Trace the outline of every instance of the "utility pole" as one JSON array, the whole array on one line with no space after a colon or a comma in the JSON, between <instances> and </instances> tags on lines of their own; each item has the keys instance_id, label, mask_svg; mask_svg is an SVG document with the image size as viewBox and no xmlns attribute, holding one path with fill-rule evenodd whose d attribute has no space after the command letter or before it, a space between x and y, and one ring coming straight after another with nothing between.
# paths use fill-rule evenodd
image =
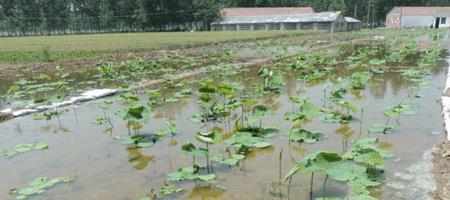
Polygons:
<instances>
[{"instance_id":1,"label":"utility pole","mask_svg":"<svg viewBox=\"0 0 450 200\"><path fill-rule=\"evenodd\" d=\"M355 19L357 19L357 12L358 6L355 2L354 16Z\"/></svg>"}]
</instances>

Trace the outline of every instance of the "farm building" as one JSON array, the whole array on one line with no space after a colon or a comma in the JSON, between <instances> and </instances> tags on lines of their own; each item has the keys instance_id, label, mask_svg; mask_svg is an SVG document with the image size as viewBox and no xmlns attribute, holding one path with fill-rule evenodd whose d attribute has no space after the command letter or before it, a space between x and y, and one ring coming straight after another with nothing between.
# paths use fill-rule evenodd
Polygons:
<instances>
[{"instance_id":1,"label":"farm building","mask_svg":"<svg viewBox=\"0 0 450 200\"><path fill-rule=\"evenodd\" d=\"M211 23L211 31L232 31L255 30L322 30L330 32L340 32L352 30L359 30L361 21L351 18L345 18L341 12L323 12L315 13L311 7L299 7L291 8L228 8L223 10L223 20ZM351 29L347 26L351 23Z\"/></svg>"},{"instance_id":2,"label":"farm building","mask_svg":"<svg viewBox=\"0 0 450 200\"><path fill-rule=\"evenodd\" d=\"M450 28L450 7L395 7L387 14L386 19L386 27L389 28Z\"/></svg>"},{"instance_id":3,"label":"farm building","mask_svg":"<svg viewBox=\"0 0 450 200\"><path fill-rule=\"evenodd\" d=\"M347 22L347 30L350 31L356 30L360 30L362 25L362 21L359 20L351 17L344 17L346 22Z\"/></svg>"}]
</instances>

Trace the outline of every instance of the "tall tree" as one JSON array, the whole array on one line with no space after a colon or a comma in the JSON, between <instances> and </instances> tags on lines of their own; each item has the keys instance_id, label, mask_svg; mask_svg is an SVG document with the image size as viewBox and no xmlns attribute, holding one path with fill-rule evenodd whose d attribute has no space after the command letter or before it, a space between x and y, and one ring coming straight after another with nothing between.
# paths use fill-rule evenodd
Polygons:
<instances>
[{"instance_id":1,"label":"tall tree","mask_svg":"<svg viewBox=\"0 0 450 200\"><path fill-rule=\"evenodd\" d=\"M9 35L61 34L72 33L119 32L142 31L167 31L208 30L210 23L221 18L221 8L226 7L274 7L297 6L310 6L316 11L343 11L346 16L352 16L374 25L384 23L386 14L395 6L450 6L450 0L325 0L0 0L0 34Z\"/></svg>"}]
</instances>

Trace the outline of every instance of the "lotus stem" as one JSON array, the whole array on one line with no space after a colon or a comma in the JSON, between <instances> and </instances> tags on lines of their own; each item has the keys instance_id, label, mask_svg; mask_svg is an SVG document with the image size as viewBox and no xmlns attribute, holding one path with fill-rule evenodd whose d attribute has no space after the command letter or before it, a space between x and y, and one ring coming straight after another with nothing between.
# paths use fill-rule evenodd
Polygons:
<instances>
[{"instance_id":1,"label":"lotus stem","mask_svg":"<svg viewBox=\"0 0 450 200\"><path fill-rule=\"evenodd\" d=\"M279 157L279 180L281 186L282 180L282 162L283 148L280 150Z\"/></svg>"},{"instance_id":2,"label":"lotus stem","mask_svg":"<svg viewBox=\"0 0 450 200\"><path fill-rule=\"evenodd\" d=\"M75 104L73 104L73 108L76 121L78 124L78 116Z\"/></svg>"},{"instance_id":3,"label":"lotus stem","mask_svg":"<svg viewBox=\"0 0 450 200\"><path fill-rule=\"evenodd\" d=\"M207 155L206 157L207 161L207 172L210 173L209 158L209 147L208 143L206 143Z\"/></svg>"},{"instance_id":4,"label":"lotus stem","mask_svg":"<svg viewBox=\"0 0 450 200\"><path fill-rule=\"evenodd\" d=\"M314 176L314 172L311 173L310 189L310 199L313 200L313 184Z\"/></svg>"},{"instance_id":5,"label":"lotus stem","mask_svg":"<svg viewBox=\"0 0 450 200\"><path fill-rule=\"evenodd\" d=\"M327 174L324 181L324 187L323 185L324 189L323 193L324 192L323 196L324 195L325 198L326 196L326 185L329 177L328 174Z\"/></svg>"},{"instance_id":6,"label":"lotus stem","mask_svg":"<svg viewBox=\"0 0 450 200\"><path fill-rule=\"evenodd\" d=\"M360 117L360 137L362 134L362 130L363 122L364 112L364 108L361 108Z\"/></svg>"},{"instance_id":7,"label":"lotus stem","mask_svg":"<svg viewBox=\"0 0 450 200\"><path fill-rule=\"evenodd\" d=\"M288 197L288 200L290 199L290 195L291 185L293 177L292 175L289 179L288 186L288 195L287 193Z\"/></svg>"},{"instance_id":8,"label":"lotus stem","mask_svg":"<svg viewBox=\"0 0 450 200\"><path fill-rule=\"evenodd\" d=\"M392 117L388 117L383 131L383 134L386 134L387 130L387 128L389 125L391 118Z\"/></svg>"}]
</instances>

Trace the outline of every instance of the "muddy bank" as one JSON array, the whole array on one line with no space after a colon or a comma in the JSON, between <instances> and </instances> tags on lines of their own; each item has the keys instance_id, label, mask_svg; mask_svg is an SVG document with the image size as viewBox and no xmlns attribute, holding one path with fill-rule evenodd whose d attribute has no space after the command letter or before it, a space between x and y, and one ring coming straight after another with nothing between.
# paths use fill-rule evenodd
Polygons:
<instances>
[{"instance_id":1,"label":"muddy bank","mask_svg":"<svg viewBox=\"0 0 450 200\"><path fill-rule=\"evenodd\" d=\"M433 167L433 172L436 179L437 186L436 190L433 194L433 198L436 200L446 200L450 199L450 141L444 141L438 145L436 151L433 152L433 157L432 161L434 166Z\"/></svg>"},{"instance_id":2,"label":"muddy bank","mask_svg":"<svg viewBox=\"0 0 450 200\"><path fill-rule=\"evenodd\" d=\"M432 158L433 166L433 171L436 181L437 186L436 190L432 195L435 200L446 200L450 199L450 136L450 56L448 56L447 59L449 66L447 70L447 77L442 97L441 102L443 109L442 113L444 121L444 129L447 135L446 140L439 144L438 144L436 149L433 153L433 160Z\"/></svg>"}]
</instances>

